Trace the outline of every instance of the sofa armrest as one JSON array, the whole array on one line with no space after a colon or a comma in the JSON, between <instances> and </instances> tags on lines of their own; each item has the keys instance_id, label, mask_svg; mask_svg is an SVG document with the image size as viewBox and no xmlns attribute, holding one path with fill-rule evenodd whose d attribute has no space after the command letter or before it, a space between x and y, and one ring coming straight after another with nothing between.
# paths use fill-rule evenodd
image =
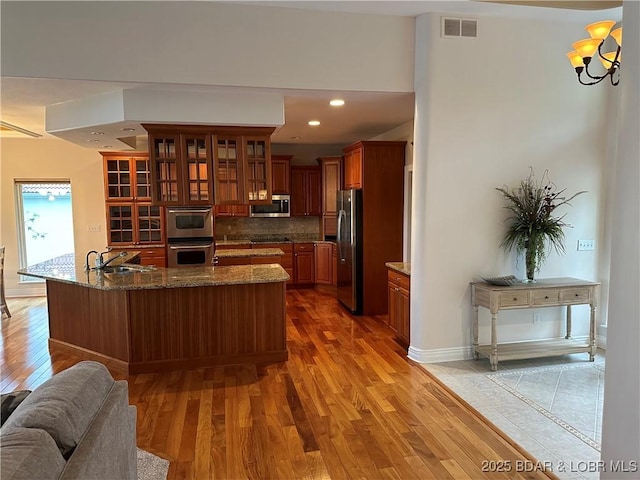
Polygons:
<instances>
[{"instance_id":1,"label":"sofa armrest","mask_svg":"<svg viewBox=\"0 0 640 480\"><path fill-rule=\"evenodd\" d=\"M136 439L136 418L135 407L128 405L128 386L126 381L117 381L68 461L59 479L74 479L111 480L115 478L136 480L137 476Z\"/></svg>"}]
</instances>

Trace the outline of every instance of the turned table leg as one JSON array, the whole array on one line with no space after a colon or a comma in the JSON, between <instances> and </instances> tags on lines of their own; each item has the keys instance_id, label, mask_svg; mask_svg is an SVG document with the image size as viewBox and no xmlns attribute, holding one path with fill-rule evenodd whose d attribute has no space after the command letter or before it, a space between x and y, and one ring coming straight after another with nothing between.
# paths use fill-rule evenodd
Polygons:
<instances>
[{"instance_id":1,"label":"turned table leg","mask_svg":"<svg viewBox=\"0 0 640 480\"><path fill-rule=\"evenodd\" d=\"M572 309L571 305L567 305L566 316L566 334L565 339L569 339L571 338L572 330Z\"/></svg>"},{"instance_id":2,"label":"turned table leg","mask_svg":"<svg viewBox=\"0 0 640 480\"><path fill-rule=\"evenodd\" d=\"M478 340L479 334L478 330L479 330L478 324L479 318L478 319L479 311L478 313L479 307L475 304L473 308L474 309L473 330L473 349L475 361L479 359L479 355L477 351L479 344Z\"/></svg>"},{"instance_id":3,"label":"turned table leg","mask_svg":"<svg viewBox=\"0 0 640 480\"><path fill-rule=\"evenodd\" d=\"M589 346L590 344L589 353L589 361L592 362L595 360L595 354L597 349L595 331L595 326L596 306L592 302L591 306L590 317L590 323Z\"/></svg>"},{"instance_id":4,"label":"turned table leg","mask_svg":"<svg viewBox=\"0 0 640 480\"><path fill-rule=\"evenodd\" d=\"M498 361L497 338L497 312L491 312L491 349L490 360L492 372L497 370Z\"/></svg>"}]
</instances>

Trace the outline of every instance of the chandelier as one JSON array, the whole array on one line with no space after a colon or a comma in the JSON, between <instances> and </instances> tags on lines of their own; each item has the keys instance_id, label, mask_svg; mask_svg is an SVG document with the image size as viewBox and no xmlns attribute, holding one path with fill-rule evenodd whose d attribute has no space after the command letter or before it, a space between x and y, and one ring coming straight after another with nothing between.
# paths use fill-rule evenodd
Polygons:
<instances>
[{"instance_id":1,"label":"chandelier","mask_svg":"<svg viewBox=\"0 0 640 480\"><path fill-rule=\"evenodd\" d=\"M617 22L608 20L591 24L585 27L591 38L578 41L572 44L574 51L567 53L569 59L577 74L579 83L583 85L596 85L609 76L612 85L618 85L620 72L621 61L622 27L610 31ZM599 59L606 71L603 75L597 75L589 70L592 58L597 53ZM602 53L601 49L605 41L610 36L615 40L618 46L616 51ZM583 80L582 76L583 70L587 79Z\"/></svg>"}]
</instances>

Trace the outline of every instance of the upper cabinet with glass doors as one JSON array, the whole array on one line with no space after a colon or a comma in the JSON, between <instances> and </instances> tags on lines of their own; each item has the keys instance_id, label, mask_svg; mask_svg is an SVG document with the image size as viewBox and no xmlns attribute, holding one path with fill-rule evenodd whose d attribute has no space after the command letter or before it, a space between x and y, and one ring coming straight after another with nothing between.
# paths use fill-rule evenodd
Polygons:
<instances>
[{"instance_id":1,"label":"upper cabinet with glass doors","mask_svg":"<svg viewBox=\"0 0 640 480\"><path fill-rule=\"evenodd\" d=\"M153 203L161 205L196 205L200 204L235 205L267 203L271 202L271 175L270 136L274 127L234 127L171 125L155 125L147 124L142 126L149 132Z\"/></svg>"},{"instance_id":2,"label":"upper cabinet with glass doors","mask_svg":"<svg viewBox=\"0 0 640 480\"><path fill-rule=\"evenodd\" d=\"M131 201L136 200L147 201L151 201L151 178L149 158L147 152L100 152L104 160L104 174L106 200L121 201L126 200Z\"/></svg>"},{"instance_id":3,"label":"upper cabinet with glass doors","mask_svg":"<svg viewBox=\"0 0 640 480\"><path fill-rule=\"evenodd\" d=\"M148 132L150 164L151 162L152 199L154 204L179 206L184 205L208 205L213 204L213 189L211 143L210 135L205 131L194 129L179 131L175 125L143 125Z\"/></svg>"}]
</instances>

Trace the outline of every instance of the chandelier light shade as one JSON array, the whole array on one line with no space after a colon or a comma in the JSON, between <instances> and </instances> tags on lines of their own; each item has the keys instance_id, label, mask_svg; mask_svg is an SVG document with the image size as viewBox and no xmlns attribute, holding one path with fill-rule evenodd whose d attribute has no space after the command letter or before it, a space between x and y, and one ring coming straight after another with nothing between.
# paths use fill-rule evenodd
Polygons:
<instances>
[{"instance_id":1,"label":"chandelier light shade","mask_svg":"<svg viewBox=\"0 0 640 480\"><path fill-rule=\"evenodd\" d=\"M579 83L583 85L594 85L599 83L608 77L612 85L618 85L621 65L622 31L622 27L611 30L616 23L615 21L608 20L591 24L585 27L591 38L578 41L572 44L574 51L566 53L572 66L576 71ZM597 75L588 69L595 54L607 71L602 75ZM606 53L602 53L601 49L605 41L610 36L613 38L618 46L616 51ZM586 79L581 76L584 71Z\"/></svg>"}]
</instances>

